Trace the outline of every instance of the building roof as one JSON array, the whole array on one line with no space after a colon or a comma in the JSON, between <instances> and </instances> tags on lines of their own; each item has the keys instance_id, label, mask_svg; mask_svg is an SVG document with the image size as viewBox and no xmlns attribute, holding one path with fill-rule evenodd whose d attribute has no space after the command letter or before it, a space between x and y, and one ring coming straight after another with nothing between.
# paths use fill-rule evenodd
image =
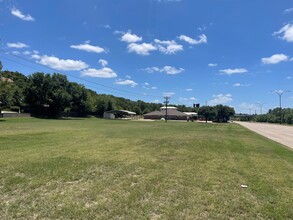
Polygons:
<instances>
[{"instance_id":1,"label":"building roof","mask_svg":"<svg viewBox=\"0 0 293 220\"><path fill-rule=\"evenodd\" d=\"M169 106L167 106L167 110L169 110L173 109L177 110L177 107ZM166 108L166 106L162 106L161 108L160 106L160 110L165 110Z\"/></svg>"},{"instance_id":2,"label":"building roof","mask_svg":"<svg viewBox=\"0 0 293 220\"><path fill-rule=\"evenodd\" d=\"M167 111L167 115L184 116L186 116L186 114L177 110L178 109L168 109ZM166 114L165 108L164 110L151 112L143 115L147 116L151 116L153 115L160 116L165 116Z\"/></svg>"},{"instance_id":3,"label":"building roof","mask_svg":"<svg viewBox=\"0 0 293 220\"><path fill-rule=\"evenodd\" d=\"M107 111L104 113L110 113L114 114L117 113L121 113L131 115L137 115L135 114L137 113L126 110L110 110L112 111Z\"/></svg>"},{"instance_id":4,"label":"building roof","mask_svg":"<svg viewBox=\"0 0 293 220\"><path fill-rule=\"evenodd\" d=\"M182 112L185 114L191 116L197 116L199 114L195 112Z\"/></svg>"}]
</instances>

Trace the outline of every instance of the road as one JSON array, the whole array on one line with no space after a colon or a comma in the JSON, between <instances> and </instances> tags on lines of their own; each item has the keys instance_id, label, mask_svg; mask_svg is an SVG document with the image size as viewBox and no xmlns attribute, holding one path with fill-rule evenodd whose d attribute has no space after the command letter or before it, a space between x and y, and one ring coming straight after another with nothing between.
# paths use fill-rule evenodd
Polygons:
<instances>
[{"instance_id":1,"label":"road","mask_svg":"<svg viewBox=\"0 0 293 220\"><path fill-rule=\"evenodd\" d=\"M275 124L259 123L247 122L235 122L257 133L270 139L280 143L292 149L293 151L293 126L290 126Z\"/></svg>"}]
</instances>

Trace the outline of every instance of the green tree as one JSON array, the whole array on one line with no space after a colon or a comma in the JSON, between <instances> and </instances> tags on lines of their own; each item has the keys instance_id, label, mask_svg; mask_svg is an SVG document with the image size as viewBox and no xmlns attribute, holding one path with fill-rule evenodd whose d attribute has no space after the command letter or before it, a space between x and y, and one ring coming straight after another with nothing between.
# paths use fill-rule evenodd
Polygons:
<instances>
[{"instance_id":1,"label":"green tree","mask_svg":"<svg viewBox=\"0 0 293 220\"><path fill-rule=\"evenodd\" d=\"M51 86L51 91L49 91L49 97L48 101L50 112L52 116L56 116L62 111L66 108L70 107L70 102L72 98L68 91L69 87L69 81L68 81L66 76L61 74L54 73L51 78L52 88Z\"/></svg>"},{"instance_id":2,"label":"green tree","mask_svg":"<svg viewBox=\"0 0 293 220\"><path fill-rule=\"evenodd\" d=\"M69 86L68 91L72 98L71 100L70 107L71 111L76 112L77 112L79 116L84 116L88 113L89 109L88 100L88 93L85 87L76 83L69 83Z\"/></svg>"},{"instance_id":3,"label":"green tree","mask_svg":"<svg viewBox=\"0 0 293 220\"><path fill-rule=\"evenodd\" d=\"M0 94L1 108L8 108L13 105L13 99L14 91L14 87L12 83L5 80L3 82L1 79L0 84Z\"/></svg>"},{"instance_id":4,"label":"green tree","mask_svg":"<svg viewBox=\"0 0 293 220\"><path fill-rule=\"evenodd\" d=\"M227 122L230 118L232 116L235 114L234 108L232 108L228 106L221 105L217 105L213 108L215 109L216 119L219 122Z\"/></svg>"},{"instance_id":5,"label":"green tree","mask_svg":"<svg viewBox=\"0 0 293 220\"><path fill-rule=\"evenodd\" d=\"M204 116L206 122L206 124L208 120L213 120L213 119L215 115L215 111L213 107L211 106L202 106L201 108L200 106L198 113L200 116Z\"/></svg>"},{"instance_id":6,"label":"green tree","mask_svg":"<svg viewBox=\"0 0 293 220\"><path fill-rule=\"evenodd\" d=\"M52 88L52 84L50 75L39 72L29 75L28 80L29 80L27 89L25 91L25 95L26 101L29 105L34 106L41 106L48 105L49 103L49 93L51 92Z\"/></svg>"},{"instance_id":7,"label":"green tree","mask_svg":"<svg viewBox=\"0 0 293 220\"><path fill-rule=\"evenodd\" d=\"M42 107L48 107L49 112L49 116L53 116L56 117L60 111L64 111L64 109L70 107L71 96L68 91L69 83L66 76L59 74L54 73L51 78L50 74L36 73L29 76L29 85L26 91L26 102L32 106L42 109ZM42 111L37 113L42 114Z\"/></svg>"},{"instance_id":8,"label":"green tree","mask_svg":"<svg viewBox=\"0 0 293 220\"><path fill-rule=\"evenodd\" d=\"M103 117L103 115L107 108L106 106L106 102L102 99L98 99L97 103L96 112L97 116L99 117Z\"/></svg>"}]
</instances>

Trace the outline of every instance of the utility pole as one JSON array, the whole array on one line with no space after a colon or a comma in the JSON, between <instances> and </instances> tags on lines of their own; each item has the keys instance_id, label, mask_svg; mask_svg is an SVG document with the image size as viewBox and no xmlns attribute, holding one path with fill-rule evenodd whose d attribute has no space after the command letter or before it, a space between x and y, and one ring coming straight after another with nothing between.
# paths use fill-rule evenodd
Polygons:
<instances>
[{"instance_id":1,"label":"utility pole","mask_svg":"<svg viewBox=\"0 0 293 220\"><path fill-rule=\"evenodd\" d=\"M168 113L167 112L167 108L169 101L170 97L166 96L164 97L165 101L164 100L165 108L165 121L167 124Z\"/></svg>"},{"instance_id":2,"label":"utility pole","mask_svg":"<svg viewBox=\"0 0 293 220\"><path fill-rule=\"evenodd\" d=\"M277 94L279 97L279 101L280 111L279 109L280 113L280 124L282 124L282 112L281 99L283 94L287 92L291 92L287 90L283 91L285 90L274 90L276 91L272 91L272 92Z\"/></svg>"}]
</instances>

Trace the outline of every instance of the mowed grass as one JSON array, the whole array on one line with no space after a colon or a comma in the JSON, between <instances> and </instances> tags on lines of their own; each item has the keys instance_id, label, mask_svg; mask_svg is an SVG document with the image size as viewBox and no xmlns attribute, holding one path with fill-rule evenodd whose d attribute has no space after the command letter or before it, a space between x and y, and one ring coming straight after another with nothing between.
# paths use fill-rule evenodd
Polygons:
<instances>
[{"instance_id":1,"label":"mowed grass","mask_svg":"<svg viewBox=\"0 0 293 220\"><path fill-rule=\"evenodd\" d=\"M180 219L293 219L293 152L285 147L251 132L237 124L213 124L177 122L146 122L94 119L50 120L29 118L31 119L0 119L0 219ZM245 184L249 188L241 188L241 184Z\"/></svg>"}]
</instances>

